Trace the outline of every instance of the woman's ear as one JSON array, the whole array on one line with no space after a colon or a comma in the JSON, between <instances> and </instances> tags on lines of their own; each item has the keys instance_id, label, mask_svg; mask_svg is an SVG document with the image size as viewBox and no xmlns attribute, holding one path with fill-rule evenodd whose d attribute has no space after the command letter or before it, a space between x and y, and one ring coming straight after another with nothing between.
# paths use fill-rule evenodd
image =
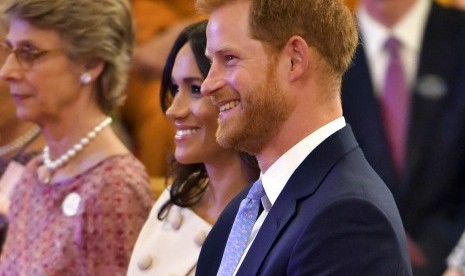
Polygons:
<instances>
[{"instance_id":1,"label":"woman's ear","mask_svg":"<svg viewBox=\"0 0 465 276\"><path fill-rule=\"evenodd\" d=\"M97 79L102 73L104 68L104 63L100 61L97 62L93 61L95 62L90 62L85 66L85 70L82 74L80 80L82 84L88 84L93 81Z\"/></svg>"},{"instance_id":2,"label":"woman's ear","mask_svg":"<svg viewBox=\"0 0 465 276\"><path fill-rule=\"evenodd\" d=\"M291 81L297 80L304 75L308 68L309 60L309 50L308 45L302 37L298 36L292 36L288 41L285 46L285 52L289 61L289 68L288 73Z\"/></svg>"}]
</instances>

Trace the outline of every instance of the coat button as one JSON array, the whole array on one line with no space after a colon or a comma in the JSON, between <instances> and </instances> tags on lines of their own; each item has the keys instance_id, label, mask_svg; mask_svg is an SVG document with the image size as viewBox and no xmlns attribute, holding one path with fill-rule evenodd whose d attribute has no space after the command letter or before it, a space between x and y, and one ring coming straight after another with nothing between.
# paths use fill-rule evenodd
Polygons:
<instances>
[{"instance_id":1,"label":"coat button","mask_svg":"<svg viewBox=\"0 0 465 276\"><path fill-rule=\"evenodd\" d=\"M178 230L181 227L183 218L182 219L182 215L178 212L173 212L173 213L169 215L169 222L171 226L174 230Z\"/></svg>"},{"instance_id":2,"label":"coat button","mask_svg":"<svg viewBox=\"0 0 465 276\"><path fill-rule=\"evenodd\" d=\"M152 257L149 255L147 255L138 260L138 265L139 269L143 271L149 269L152 263Z\"/></svg>"},{"instance_id":3,"label":"coat button","mask_svg":"<svg viewBox=\"0 0 465 276\"><path fill-rule=\"evenodd\" d=\"M206 238L207 234L205 231L199 231L194 237L194 242L200 247L202 246Z\"/></svg>"}]
</instances>

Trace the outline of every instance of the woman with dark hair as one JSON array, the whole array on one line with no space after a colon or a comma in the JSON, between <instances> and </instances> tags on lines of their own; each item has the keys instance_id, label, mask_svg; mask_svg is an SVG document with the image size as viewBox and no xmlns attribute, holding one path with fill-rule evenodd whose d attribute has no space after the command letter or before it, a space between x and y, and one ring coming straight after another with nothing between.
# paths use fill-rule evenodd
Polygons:
<instances>
[{"instance_id":1,"label":"woman with dark hair","mask_svg":"<svg viewBox=\"0 0 465 276\"><path fill-rule=\"evenodd\" d=\"M176 40L167 60L164 70L160 97L163 110L173 122L176 129L175 141L176 147L170 177L172 184L160 197L152 209L151 213L140 234L131 258L128 275L148 274L155 275L194 275L198 256L204 239L224 208L237 193L258 178L259 171L255 158L246 154L221 147L216 141L215 135L217 128L218 109L214 106L209 98L203 97L200 93L200 87L210 68L209 60L205 57L206 37L205 31L207 20L187 26Z\"/></svg>"}]
</instances>

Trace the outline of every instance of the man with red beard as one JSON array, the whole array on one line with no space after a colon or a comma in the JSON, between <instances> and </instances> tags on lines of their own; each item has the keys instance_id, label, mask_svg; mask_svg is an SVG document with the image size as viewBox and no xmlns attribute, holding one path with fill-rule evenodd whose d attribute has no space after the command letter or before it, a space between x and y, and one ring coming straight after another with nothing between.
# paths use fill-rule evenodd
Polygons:
<instances>
[{"instance_id":1,"label":"man with red beard","mask_svg":"<svg viewBox=\"0 0 465 276\"><path fill-rule=\"evenodd\" d=\"M202 95L210 97L220 111L217 138L220 144L256 155L262 174L259 180L232 200L211 231L202 248L196 273L203 276L218 275L411 275L405 235L401 220L391 193L366 160L342 114L340 90L342 76L349 66L358 40L355 22L350 12L341 0L299 0L287 1L265 0L197 0L198 6L210 15L207 31L207 53L212 63L210 71L202 86Z\"/></svg>"}]
</instances>

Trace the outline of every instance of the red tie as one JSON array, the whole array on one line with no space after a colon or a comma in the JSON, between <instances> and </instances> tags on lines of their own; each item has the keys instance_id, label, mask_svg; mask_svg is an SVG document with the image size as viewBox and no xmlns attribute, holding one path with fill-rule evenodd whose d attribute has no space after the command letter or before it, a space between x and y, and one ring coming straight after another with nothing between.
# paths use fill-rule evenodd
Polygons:
<instances>
[{"instance_id":1,"label":"red tie","mask_svg":"<svg viewBox=\"0 0 465 276\"><path fill-rule=\"evenodd\" d=\"M407 88L404 72L400 55L400 50L401 46L399 41L395 38L391 37L385 42L385 48L389 55L389 62L386 72L385 79L382 102L382 111L384 126L387 136L395 169L400 177L403 171L405 159L405 150L409 109L409 94Z\"/></svg>"}]
</instances>

